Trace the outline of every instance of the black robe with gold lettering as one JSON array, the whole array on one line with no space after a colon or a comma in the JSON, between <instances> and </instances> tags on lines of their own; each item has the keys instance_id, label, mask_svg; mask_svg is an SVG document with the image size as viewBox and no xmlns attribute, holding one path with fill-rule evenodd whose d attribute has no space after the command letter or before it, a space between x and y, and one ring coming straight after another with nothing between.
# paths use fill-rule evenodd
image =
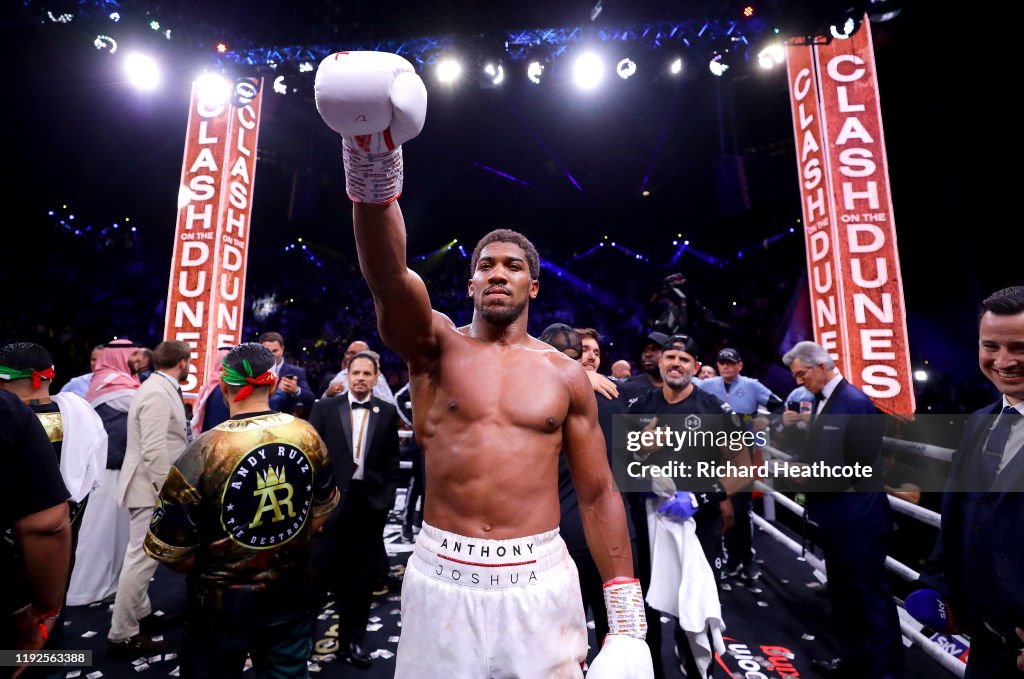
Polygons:
<instances>
[{"instance_id":1,"label":"black robe with gold lettering","mask_svg":"<svg viewBox=\"0 0 1024 679\"><path fill-rule=\"evenodd\" d=\"M195 555L195 563L189 572L189 615L202 614L209 620L270 620L311 606L312 578L311 557L312 519L328 514L339 502L324 443L309 423L280 412L243 415L228 420L200 436L173 465L160 493L145 544L147 554L170 565Z\"/></svg>"}]
</instances>

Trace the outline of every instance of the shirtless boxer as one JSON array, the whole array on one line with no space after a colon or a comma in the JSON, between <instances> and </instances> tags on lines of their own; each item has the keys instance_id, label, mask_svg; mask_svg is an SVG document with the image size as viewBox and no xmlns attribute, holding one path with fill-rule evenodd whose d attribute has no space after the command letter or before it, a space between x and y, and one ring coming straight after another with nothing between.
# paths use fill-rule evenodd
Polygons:
<instances>
[{"instance_id":1,"label":"shirtless boxer","mask_svg":"<svg viewBox=\"0 0 1024 679\"><path fill-rule=\"evenodd\" d=\"M484 236L473 253L468 293L474 304L473 322L459 329L444 315L432 309L424 281L407 267L405 224L397 201L402 189L402 144L418 134L425 118L426 91L410 63L391 53L356 52L332 54L321 63L316 76L316 104L327 125L341 134L348 195L353 200L355 236L361 269L374 298L381 339L408 363L417 437L426 459L425 519L406 573L402 603L403 625L395 676L399 679L480 679L484 677L556 678L581 676L588 640L576 571L557 530L560 516L556 482L559 453L564 446L577 491L586 539L606 585L611 635L589 676L652 676L641 590L634 574L624 512L608 467L592 388L581 365L527 334L528 306L539 290L539 256L530 241L514 231L500 230Z\"/></svg>"}]
</instances>

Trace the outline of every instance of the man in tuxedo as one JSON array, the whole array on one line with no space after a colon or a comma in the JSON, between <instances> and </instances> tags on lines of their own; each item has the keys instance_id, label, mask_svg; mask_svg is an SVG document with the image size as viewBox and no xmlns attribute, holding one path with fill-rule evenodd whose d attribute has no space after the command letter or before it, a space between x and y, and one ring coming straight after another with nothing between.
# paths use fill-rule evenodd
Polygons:
<instances>
[{"instance_id":1,"label":"man in tuxedo","mask_svg":"<svg viewBox=\"0 0 1024 679\"><path fill-rule=\"evenodd\" d=\"M126 452L119 479L118 496L119 504L128 509L130 520L129 540L119 578L108 642L108 654L135 657L161 651L165 645L140 633L140 621L152 613L147 587L159 563L145 553L143 546L160 490L173 464L185 450L191 434L179 385L188 375L191 348L184 342L171 340L161 342L154 352L155 373L137 391L129 407Z\"/></svg>"},{"instance_id":2,"label":"man in tuxedo","mask_svg":"<svg viewBox=\"0 0 1024 679\"><path fill-rule=\"evenodd\" d=\"M328 519L323 532L333 541L331 574L341 616L338 655L356 667L368 667L372 659L360 646L365 632L380 554L384 551L383 533L388 513L394 503L399 467L398 413L394 406L372 395L373 386L379 377L379 365L375 353L359 352L351 359L348 369L348 389L345 395L321 399L313 409L309 420L326 444L337 484L341 492L341 502Z\"/></svg>"},{"instance_id":3,"label":"man in tuxedo","mask_svg":"<svg viewBox=\"0 0 1024 679\"><path fill-rule=\"evenodd\" d=\"M1024 285L999 290L983 301L979 323L979 368L1001 394L998 400L973 414L955 454L942 506L942 525L933 558L921 582L943 593L959 629L970 634L971 644L965 679L1024 676L1024 583L1019 572L1024 559L1024 421L1024 315Z\"/></svg>"},{"instance_id":4,"label":"man in tuxedo","mask_svg":"<svg viewBox=\"0 0 1024 679\"><path fill-rule=\"evenodd\" d=\"M812 660L812 667L819 673L834 677L893 679L903 676L901 632L885 566L886 540L894 525L883 487L884 474L880 455L884 428L882 418L867 395L844 379L826 350L814 342L804 341L795 345L782 359L797 381L815 395L815 404L805 442L798 455L798 463L809 464L820 462L833 466L861 464L872 469L871 477L805 481L807 518L818 526L818 534L828 570L828 590L838 640L843 650L840 658Z\"/></svg>"},{"instance_id":5,"label":"man in tuxedo","mask_svg":"<svg viewBox=\"0 0 1024 679\"><path fill-rule=\"evenodd\" d=\"M316 396L308 384L305 369L286 362L284 358L284 340L282 334L275 332L265 332L259 337L259 342L271 351L276 361L271 371L278 379L278 389L271 395L270 406L272 410L307 418Z\"/></svg>"}]
</instances>

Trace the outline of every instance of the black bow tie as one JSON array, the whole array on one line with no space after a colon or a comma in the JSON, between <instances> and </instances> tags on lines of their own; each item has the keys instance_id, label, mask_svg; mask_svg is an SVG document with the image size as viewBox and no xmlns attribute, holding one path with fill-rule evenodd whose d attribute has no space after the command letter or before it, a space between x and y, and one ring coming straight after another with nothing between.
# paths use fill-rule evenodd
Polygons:
<instances>
[{"instance_id":1,"label":"black bow tie","mask_svg":"<svg viewBox=\"0 0 1024 679\"><path fill-rule=\"evenodd\" d=\"M368 400L364 402L350 402L350 409L364 408L368 410L372 408L371 402Z\"/></svg>"}]
</instances>

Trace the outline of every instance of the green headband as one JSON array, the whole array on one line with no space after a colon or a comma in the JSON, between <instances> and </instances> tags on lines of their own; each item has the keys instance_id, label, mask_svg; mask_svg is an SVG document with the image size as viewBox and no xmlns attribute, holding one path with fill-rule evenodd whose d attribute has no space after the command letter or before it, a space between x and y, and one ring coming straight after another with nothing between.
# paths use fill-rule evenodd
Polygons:
<instances>
[{"instance_id":1,"label":"green headband","mask_svg":"<svg viewBox=\"0 0 1024 679\"><path fill-rule=\"evenodd\" d=\"M20 370L1 365L0 366L0 379L11 381L21 379L30 378L32 374L32 370Z\"/></svg>"},{"instance_id":2,"label":"green headband","mask_svg":"<svg viewBox=\"0 0 1024 679\"><path fill-rule=\"evenodd\" d=\"M33 388L38 389L41 385L41 378L45 378L50 380L54 379L54 371L52 366L42 371L30 370L19 370L0 365L0 380L4 380L11 381L21 379L31 379Z\"/></svg>"},{"instance_id":3,"label":"green headband","mask_svg":"<svg viewBox=\"0 0 1024 679\"><path fill-rule=\"evenodd\" d=\"M222 359L222 366L223 370L221 379L228 385L242 387L233 400L238 402L248 397L253 391L256 386L265 386L272 385L276 379L274 375L269 370L254 378L251 366L247 359L242 359L246 374L242 374L228 365L226 359Z\"/></svg>"},{"instance_id":4,"label":"green headband","mask_svg":"<svg viewBox=\"0 0 1024 679\"><path fill-rule=\"evenodd\" d=\"M253 377L252 369L247 359L243 359L243 365L245 369L245 375L229 366L226 360L222 359L222 364L223 371L222 378L225 383L234 386L243 386L247 384L247 377Z\"/></svg>"}]
</instances>

